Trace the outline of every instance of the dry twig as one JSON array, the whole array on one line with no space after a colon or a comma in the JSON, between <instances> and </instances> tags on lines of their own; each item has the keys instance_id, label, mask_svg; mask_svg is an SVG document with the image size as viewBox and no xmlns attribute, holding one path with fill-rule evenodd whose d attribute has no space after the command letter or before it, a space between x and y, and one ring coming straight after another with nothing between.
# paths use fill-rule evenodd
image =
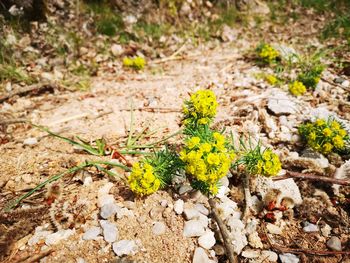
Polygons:
<instances>
[{"instance_id":1,"label":"dry twig","mask_svg":"<svg viewBox=\"0 0 350 263\"><path fill-rule=\"evenodd\" d=\"M47 83L49 84L36 84L29 86L23 88L9 93L0 97L0 103L1 103L8 100L13 97L18 95L19 96L23 96L29 93L33 92L37 93L42 92L48 90L53 90L59 86L53 84Z\"/></svg>"},{"instance_id":2,"label":"dry twig","mask_svg":"<svg viewBox=\"0 0 350 263\"><path fill-rule=\"evenodd\" d=\"M287 171L286 175L280 176L273 178L274 181L283 180L291 178L295 178L307 180L316 181L320 181L334 184L346 186L350 186L350 180L338 179L324 176L320 176L312 174L307 174L289 171Z\"/></svg>"},{"instance_id":3,"label":"dry twig","mask_svg":"<svg viewBox=\"0 0 350 263\"><path fill-rule=\"evenodd\" d=\"M224 243L226 250L227 255L230 263L237 263L238 261L232 246L232 241L228 232L227 228L224 223L220 217L216 207L216 203L214 199L213 198L209 198L209 203L211 207L211 211L214 218L218 225L222 236L224 241Z\"/></svg>"}]
</instances>

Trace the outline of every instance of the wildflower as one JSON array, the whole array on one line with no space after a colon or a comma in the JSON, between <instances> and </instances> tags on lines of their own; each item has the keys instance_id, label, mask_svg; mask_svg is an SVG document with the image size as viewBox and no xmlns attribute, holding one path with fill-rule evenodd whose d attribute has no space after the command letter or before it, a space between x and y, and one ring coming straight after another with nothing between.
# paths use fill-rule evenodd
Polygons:
<instances>
[{"instance_id":1,"label":"wildflower","mask_svg":"<svg viewBox=\"0 0 350 263\"><path fill-rule=\"evenodd\" d=\"M293 95L298 96L304 94L306 92L306 88L302 82L298 81L295 81L289 85L289 90Z\"/></svg>"},{"instance_id":2,"label":"wildflower","mask_svg":"<svg viewBox=\"0 0 350 263\"><path fill-rule=\"evenodd\" d=\"M334 137L333 137L332 141L334 146L339 149L345 148L344 147L345 144L343 138L341 136L337 135Z\"/></svg>"},{"instance_id":3,"label":"wildflower","mask_svg":"<svg viewBox=\"0 0 350 263\"><path fill-rule=\"evenodd\" d=\"M327 143L324 144L322 148L324 153L326 154L332 151L333 147L333 145L332 144L327 142Z\"/></svg>"},{"instance_id":4,"label":"wildflower","mask_svg":"<svg viewBox=\"0 0 350 263\"><path fill-rule=\"evenodd\" d=\"M277 83L278 79L273 75L269 74L270 75L266 75L265 78L265 79L269 84L274 85Z\"/></svg>"},{"instance_id":5,"label":"wildflower","mask_svg":"<svg viewBox=\"0 0 350 263\"><path fill-rule=\"evenodd\" d=\"M126 68L127 67L133 68L137 70L142 70L145 66L146 62L144 58L142 57L137 57L133 58L125 57L123 60L123 64Z\"/></svg>"},{"instance_id":6,"label":"wildflower","mask_svg":"<svg viewBox=\"0 0 350 263\"><path fill-rule=\"evenodd\" d=\"M147 195L151 194L155 192L159 189L160 185L160 180L155 176L153 167L150 164L142 162L138 162L133 164L131 175L128 178L128 182L132 191L139 195Z\"/></svg>"},{"instance_id":7,"label":"wildflower","mask_svg":"<svg viewBox=\"0 0 350 263\"><path fill-rule=\"evenodd\" d=\"M187 147L190 149L191 149L198 145L200 141L200 138L198 137L193 137L189 139L187 143Z\"/></svg>"},{"instance_id":8,"label":"wildflower","mask_svg":"<svg viewBox=\"0 0 350 263\"><path fill-rule=\"evenodd\" d=\"M215 94L209 90L200 90L192 94L189 101L186 101L183 107L183 113L184 115L183 124L187 126L191 126L195 127L199 125L205 125L210 123L216 114L216 109L218 104L216 100Z\"/></svg>"},{"instance_id":9,"label":"wildflower","mask_svg":"<svg viewBox=\"0 0 350 263\"><path fill-rule=\"evenodd\" d=\"M327 128L323 129L323 135L327 137L330 137L332 134L332 130L330 128Z\"/></svg>"},{"instance_id":10,"label":"wildflower","mask_svg":"<svg viewBox=\"0 0 350 263\"><path fill-rule=\"evenodd\" d=\"M262 44L257 48L258 54L258 55L262 60L264 63L271 64L271 63L276 61L276 60L280 55L278 51L276 50L271 46L267 44Z\"/></svg>"}]
</instances>

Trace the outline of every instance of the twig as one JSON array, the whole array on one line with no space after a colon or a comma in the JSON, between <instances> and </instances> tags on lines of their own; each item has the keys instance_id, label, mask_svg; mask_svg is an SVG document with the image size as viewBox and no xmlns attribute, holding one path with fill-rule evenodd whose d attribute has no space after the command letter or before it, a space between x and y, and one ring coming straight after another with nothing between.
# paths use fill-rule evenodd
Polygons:
<instances>
[{"instance_id":1,"label":"twig","mask_svg":"<svg viewBox=\"0 0 350 263\"><path fill-rule=\"evenodd\" d=\"M46 257L51 254L51 253L55 251L52 248L45 250L44 251L37 255L35 255L31 257L24 261L22 260L16 261L19 262L28 263L32 263L39 262L41 258L42 259Z\"/></svg>"},{"instance_id":2,"label":"twig","mask_svg":"<svg viewBox=\"0 0 350 263\"><path fill-rule=\"evenodd\" d=\"M219 215L216 207L216 203L214 199L210 197L209 202L209 203L211 207L211 211L214 218L218 225L224 241L224 243L226 250L227 255L230 263L237 263L238 261L232 246L232 241L228 232L227 228L223 222Z\"/></svg>"},{"instance_id":3,"label":"twig","mask_svg":"<svg viewBox=\"0 0 350 263\"><path fill-rule=\"evenodd\" d=\"M137 108L134 108L133 111L139 110L138 111L155 112L160 112L164 113L171 112L181 112L181 109L172 108L168 108L152 107L141 107ZM121 109L121 111L131 111L131 109Z\"/></svg>"},{"instance_id":4,"label":"twig","mask_svg":"<svg viewBox=\"0 0 350 263\"><path fill-rule=\"evenodd\" d=\"M2 96L0 96L0 103L4 102L17 95L19 96L23 96L29 93L34 92L41 92L47 90L52 90L56 88L57 88L57 86L52 84L36 84L14 91Z\"/></svg>"},{"instance_id":5,"label":"twig","mask_svg":"<svg viewBox=\"0 0 350 263\"><path fill-rule=\"evenodd\" d=\"M324 78L322 78L320 79L326 82L331 85L341 88L349 92L350 92L350 88L342 86L338 84L328 80Z\"/></svg>"},{"instance_id":6,"label":"twig","mask_svg":"<svg viewBox=\"0 0 350 263\"><path fill-rule=\"evenodd\" d=\"M320 181L334 184L346 186L350 186L350 180L339 179L311 174L307 174L289 171L288 172L287 170L286 175L280 176L273 178L274 181L283 180L291 178L297 178L307 180L316 181Z\"/></svg>"},{"instance_id":7,"label":"twig","mask_svg":"<svg viewBox=\"0 0 350 263\"><path fill-rule=\"evenodd\" d=\"M7 120L0 120L0 125L6 125L18 123L28 122L28 120L24 119L11 119Z\"/></svg>"},{"instance_id":8,"label":"twig","mask_svg":"<svg viewBox=\"0 0 350 263\"><path fill-rule=\"evenodd\" d=\"M180 58L182 57L177 57L177 55L181 53L184 49L187 43L187 41L185 41L185 43L176 51L168 57L167 57L160 59L152 61L152 63L157 64L163 63L168 61L175 60Z\"/></svg>"}]
</instances>

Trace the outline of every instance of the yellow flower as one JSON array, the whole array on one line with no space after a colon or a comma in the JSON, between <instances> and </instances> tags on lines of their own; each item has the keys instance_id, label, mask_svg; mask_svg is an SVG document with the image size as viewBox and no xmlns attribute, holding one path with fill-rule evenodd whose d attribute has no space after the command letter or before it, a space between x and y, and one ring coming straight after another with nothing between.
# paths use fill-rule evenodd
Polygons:
<instances>
[{"instance_id":1,"label":"yellow flower","mask_svg":"<svg viewBox=\"0 0 350 263\"><path fill-rule=\"evenodd\" d=\"M336 148L341 149L343 148L345 144L344 145L344 141L342 137L338 135L335 135L337 136L333 137L332 141L334 145Z\"/></svg>"},{"instance_id":2,"label":"yellow flower","mask_svg":"<svg viewBox=\"0 0 350 263\"><path fill-rule=\"evenodd\" d=\"M330 128L327 128L323 129L323 135L327 137L331 137L332 133L332 130Z\"/></svg>"},{"instance_id":3,"label":"yellow flower","mask_svg":"<svg viewBox=\"0 0 350 263\"><path fill-rule=\"evenodd\" d=\"M302 82L298 81L295 81L289 85L289 90L293 95L298 96L304 94L306 92L306 88Z\"/></svg>"},{"instance_id":4,"label":"yellow flower","mask_svg":"<svg viewBox=\"0 0 350 263\"><path fill-rule=\"evenodd\" d=\"M201 144L199 148L200 148L200 151L205 152L210 152L212 148L212 147L209 143L205 143Z\"/></svg>"},{"instance_id":5,"label":"yellow flower","mask_svg":"<svg viewBox=\"0 0 350 263\"><path fill-rule=\"evenodd\" d=\"M216 184L210 184L209 189L210 193L214 195L216 195L218 192L218 188Z\"/></svg>"},{"instance_id":6,"label":"yellow flower","mask_svg":"<svg viewBox=\"0 0 350 263\"><path fill-rule=\"evenodd\" d=\"M191 149L197 146L200 142L200 138L196 136L192 137L191 137L187 143L187 147L190 149Z\"/></svg>"},{"instance_id":7,"label":"yellow flower","mask_svg":"<svg viewBox=\"0 0 350 263\"><path fill-rule=\"evenodd\" d=\"M326 124L325 120L321 119L317 119L315 122L315 124L319 127L320 127Z\"/></svg>"},{"instance_id":8,"label":"yellow flower","mask_svg":"<svg viewBox=\"0 0 350 263\"><path fill-rule=\"evenodd\" d=\"M316 136L317 137L315 132L311 132L309 135L309 139L313 141L316 140Z\"/></svg>"},{"instance_id":9,"label":"yellow flower","mask_svg":"<svg viewBox=\"0 0 350 263\"><path fill-rule=\"evenodd\" d=\"M274 85L277 83L278 79L273 75L269 74L270 75L266 75L265 78L265 79L269 84Z\"/></svg>"},{"instance_id":10,"label":"yellow flower","mask_svg":"<svg viewBox=\"0 0 350 263\"><path fill-rule=\"evenodd\" d=\"M264 44L261 48L261 49L258 55L259 55L259 57L263 59L264 62L270 63L277 59L278 56L279 58L279 52L274 49L274 48L267 44Z\"/></svg>"},{"instance_id":11,"label":"yellow flower","mask_svg":"<svg viewBox=\"0 0 350 263\"><path fill-rule=\"evenodd\" d=\"M339 134L341 137L345 137L347 135L347 131L343 129L339 129Z\"/></svg>"},{"instance_id":12,"label":"yellow flower","mask_svg":"<svg viewBox=\"0 0 350 263\"><path fill-rule=\"evenodd\" d=\"M218 155L213 153L209 153L207 158L207 162L210 164L214 165L218 165L220 163L220 159Z\"/></svg>"},{"instance_id":13,"label":"yellow flower","mask_svg":"<svg viewBox=\"0 0 350 263\"><path fill-rule=\"evenodd\" d=\"M336 131L340 130L341 126L340 125L337 121L332 121L331 124L331 128Z\"/></svg>"},{"instance_id":14,"label":"yellow flower","mask_svg":"<svg viewBox=\"0 0 350 263\"><path fill-rule=\"evenodd\" d=\"M333 147L333 145L327 142L327 143L324 144L322 148L323 152L326 154L332 151Z\"/></svg>"}]
</instances>

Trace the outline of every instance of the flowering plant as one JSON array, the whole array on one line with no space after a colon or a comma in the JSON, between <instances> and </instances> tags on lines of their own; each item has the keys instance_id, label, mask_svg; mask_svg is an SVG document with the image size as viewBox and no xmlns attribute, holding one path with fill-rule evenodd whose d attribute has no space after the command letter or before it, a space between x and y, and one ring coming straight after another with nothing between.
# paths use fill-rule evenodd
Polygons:
<instances>
[{"instance_id":1,"label":"flowering plant","mask_svg":"<svg viewBox=\"0 0 350 263\"><path fill-rule=\"evenodd\" d=\"M258 56L264 64L270 64L274 63L279 59L280 55L278 51L274 49L271 45L263 43L264 44L260 44L256 49L256 51Z\"/></svg>"},{"instance_id":2,"label":"flowering plant","mask_svg":"<svg viewBox=\"0 0 350 263\"><path fill-rule=\"evenodd\" d=\"M215 94L209 90L200 90L195 93L191 95L190 100L186 101L183 106L183 115L184 113L183 124L187 127L194 128L198 128L198 126L210 124L212 120L215 116L218 103L217 103Z\"/></svg>"},{"instance_id":3,"label":"flowering plant","mask_svg":"<svg viewBox=\"0 0 350 263\"><path fill-rule=\"evenodd\" d=\"M341 123L332 118L327 119L329 120L318 119L314 122L310 122L300 125L298 130L300 135L305 143L309 146L315 150L324 154L328 154L331 152L336 152L341 153L345 151L348 146L349 142L349 136L347 131L346 131Z\"/></svg>"},{"instance_id":4,"label":"flowering plant","mask_svg":"<svg viewBox=\"0 0 350 263\"><path fill-rule=\"evenodd\" d=\"M141 70L145 68L146 62L144 58L139 56L134 58L125 57L123 60L123 64L126 68L127 67L133 68L137 70Z\"/></svg>"},{"instance_id":5,"label":"flowering plant","mask_svg":"<svg viewBox=\"0 0 350 263\"><path fill-rule=\"evenodd\" d=\"M302 82L298 81L296 81L292 82L289 86L289 90L293 95L298 96L304 94L306 92L306 88Z\"/></svg>"},{"instance_id":6,"label":"flowering plant","mask_svg":"<svg viewBox=\"0 0 350 263\"><path fill-rule=\"evenodd\" d=\"M193 186L207 193L215 195L218 191L218 183L221 178L227 175L231 164L235 157L234 151L230 147L225 137L221 133L211 130L207 127L200 132L195 131L193 135L187 138L184 147L180 153L180 158L184 163L186 173L189 175Z\"/></svg>"}]
</instances>

